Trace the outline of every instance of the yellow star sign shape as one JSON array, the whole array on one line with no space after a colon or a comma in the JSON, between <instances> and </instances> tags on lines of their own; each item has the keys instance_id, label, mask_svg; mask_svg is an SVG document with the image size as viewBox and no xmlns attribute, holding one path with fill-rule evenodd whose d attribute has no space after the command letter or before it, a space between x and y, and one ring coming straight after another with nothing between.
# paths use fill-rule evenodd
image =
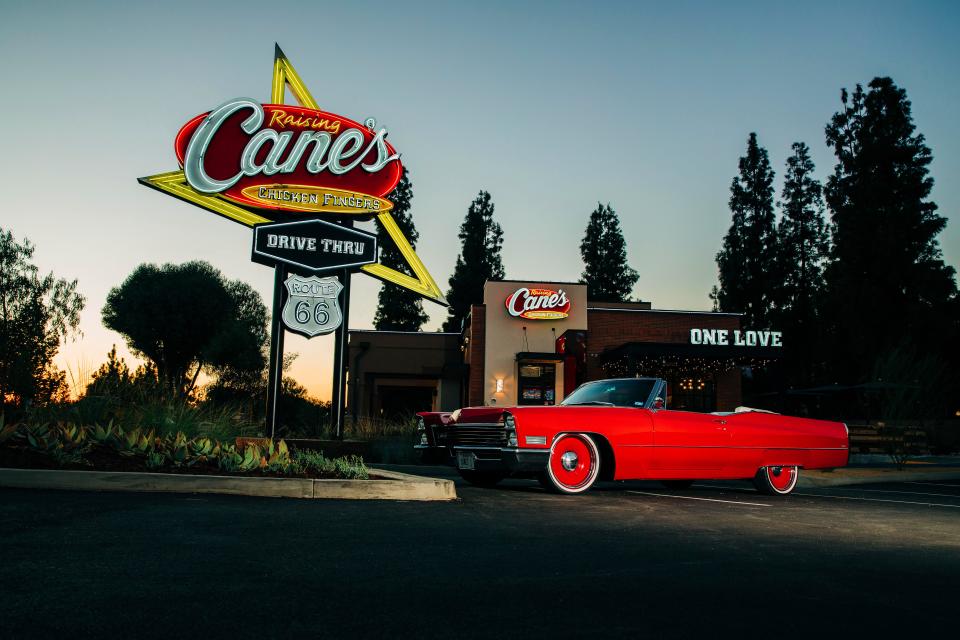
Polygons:
<instances>
[{"instance_id":1,"label":"yellow star sign shape","mask_svg":"<svg viewBox=\"0 0 960 640\"><path fill-rule=\"evenodd\" d=\"M386 210L377 214L377 219L399 250L414 276L413 277L378 263L362 266L361 270L380 280L406 288L440 304L447 305L445 297L397 224L390 212ZM218 195L206 195L194 190L187 182L183 171L179 170L140 178L140 183L186 201L204 209L250 227L256 224L272 222L252 211L232 203ZM284 104L287 86L302 107L319 110L319 106L286 56L277 44L275 54L270 104Z\"/></svg>"}]
</instances>

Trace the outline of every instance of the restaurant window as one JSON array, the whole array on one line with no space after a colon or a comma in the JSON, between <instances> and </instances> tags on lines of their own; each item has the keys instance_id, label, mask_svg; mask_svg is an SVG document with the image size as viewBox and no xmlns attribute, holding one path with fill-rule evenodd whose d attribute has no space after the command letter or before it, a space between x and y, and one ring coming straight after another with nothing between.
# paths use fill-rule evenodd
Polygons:
<instances>
[{"instance_id":1,"label":"restaurant window","mask_svg":"<svg viewBox=\"0 0 960 640\"><path fill-rule=\"evenodd\" d=\"M716 386L712 376L701 374L678 377L671 381L672 401L671 408L679 410L699 412L711 412L716 410Z\"/></svg>"},{"instance_id":2,"label":"restaurant window","mask_svg":"<svg viewBox=\"0 0 960 640\"><path fill-rule=\"evenodd\" d=\"M556 365L552 363L519 363L518 405L554 405L556 401Z\"/></svg>"}]
</instances>

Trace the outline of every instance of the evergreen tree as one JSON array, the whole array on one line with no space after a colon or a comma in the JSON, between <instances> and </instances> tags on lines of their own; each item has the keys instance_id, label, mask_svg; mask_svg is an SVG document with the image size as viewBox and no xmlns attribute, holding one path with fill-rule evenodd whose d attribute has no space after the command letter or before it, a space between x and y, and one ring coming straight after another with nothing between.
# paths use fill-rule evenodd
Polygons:
<instances>
[{"instance_id":1,"label":"evergreen tree","mask_svg":"<svg viewBox=\"0 0 960 640\"><path fill-rule=\"evenodd\" d=\"M777 231L777 309L775 313L776 323L786 334L790 365L794 380L805 384L811 382L811 367L819 340L817 321L823 288L823 269L829 246L829 237L824 218L823 207L822 186L813 176L814 166L806 143L798 142L792 145L793 154L788 159L780 206L782 215Z\"/></svg>"},{"instance_id":2,"label":"evergreen tree","mask_svg":"<svg viewBox=\"0 0 960 640\"><path fill-rule=\"evenodd\" d=\"M590 214L590 219L580 246L581 255L585 266L580 281L588 285L588 300L599 302L620 302L628 300L633 287L639 278L639 274L627 264L626 244L617 214L609 204L605 205L598 203L598 207Z\"/></svg>"},{"instance_id":3,"label":"evergreen tree","mask_svg":"<svg viewBox=\"0 0 960 640\"><path fill-rule=\"evenodd\" d=\"M482 304L484 283L488 280L498 280L504 278L504 270L501 258L503 235L500 225L493 221L494 206L488 191L481 191L470 206L459 233L462 246L461 252L458 256L453 274L450 278L447 299L450 305L448 318L444 324L444 331L459 332L473 304Z\"/></svg>"},{"instance_id":4,"label":"evergreen tree","mask_svg":"<svg viewBox=\"0 0 960 640\"><path fill-rule=\"evenodd\" d=\"M374 325L377 330L407 331L419 331L428 318L423 309L422 298L414 292L390 283L384 283L380 289ZM419 237L410 212L413 195L411 182L405 167L402 176L396 188L388 198L394 205L392 212L393 218L404 235L414 248ZM412 276L406 261L382 225L378 225L378 235L380 250L380 263L384 265Z\"/></svg>"},{"instance_id":5,"label":"evergreen tree","mask_svg":"<svg viewBox=\"0 0 960 640\"><path fill-rule=\"evenodd\" d=\"M749 133L747 154L739 159L739 176L732 180L729 204L732 215L732 224L716 257L719 273L719 286L714 288L711 294L716 310L728 312L743 312L744 326L755 329L769 328L769 316L774 304L776 277L772 268L776 257L776 243L774 223L773 181L774 175L769 162L767 151L758 145L756 133Z\"/></svg>"},{"instance_id":6,"label":"evergreen tree","mask_svg":"<svg viewBox=\"0 0 960 640\"><path fill-rule=\"evenodd\" d=\"M876 78L869 83L867 92L858 84L852 95L842 90L843 109L834 115L826 128L826 139L839 159L825 189L831 213L833 249L826 276L836 370L851 380L866 379L876 360L912 339L922 354L940 347L956 329L956 287L954 269L944 264L937 239L947 220L936 214L937 205L928 199L934 182L927 172L933 156L922 134L917 134L906 93L889 78Z\"/></svg>"}]
</instances>

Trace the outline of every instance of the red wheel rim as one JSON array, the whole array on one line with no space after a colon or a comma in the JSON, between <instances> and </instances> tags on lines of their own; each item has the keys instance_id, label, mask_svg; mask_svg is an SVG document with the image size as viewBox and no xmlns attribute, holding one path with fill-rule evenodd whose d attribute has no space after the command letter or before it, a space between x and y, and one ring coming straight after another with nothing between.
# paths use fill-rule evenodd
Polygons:
<instances>
[{"instance_id":1,"label":"red wheel rim","mask_svg":"<svg viewBox=\"0 0 960 640\"><path fill-rule=\"evenodd\" d=\"M794 466L784 466L780 467L772 466L766 468L767 478L771 486L778 492L786 492L791 490L796 482L797 474L797 468Z\"/></svg>"},{"instance_id":2,"label":"red wheel rim","mask_svg":"<svg viewBox=\"0 0 960 640\"><path fill-rule=\"evenodd\" d=\"M560 438L554 445L551 452L550 463L551 474L556 482L568 490L575 490L591 482L595 473L597 462L594 449L584 438L577 436L568 435Z\"/></svg>"}]
</instances>

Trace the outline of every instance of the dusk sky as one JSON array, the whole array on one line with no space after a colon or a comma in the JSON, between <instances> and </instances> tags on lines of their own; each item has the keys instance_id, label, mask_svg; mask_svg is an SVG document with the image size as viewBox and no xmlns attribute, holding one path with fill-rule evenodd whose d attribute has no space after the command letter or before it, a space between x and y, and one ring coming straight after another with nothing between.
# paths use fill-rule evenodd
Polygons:
<instances>
[{"instance_id":1,"label":"dusk sky","mask_svg":"<svg viewBox=\"0 0 960 640\"><path fill-rule=\"evenodd\" d=\"M131 361L121 336L102 327L100 316L106 294L140 264L206 259L230 278L250 282L269 302L274 272L249 260L251 230L138 184L136 178L178 168L173 151L174 135L190 118L240 95L268 101L275 41L279 43L323 109L360 121L373 115L387 129L414 182L413 215L421 236L417 251L444 291L459 249L457 231L470 202L481 188L491 192L505 237L503 259L508 279L577 280L583 268L578 249L590 212L600 200L619 212L632 265L641 274L633 295L666 309L709 309L708 291L716 281L715 255L730 222L729 187L750 131L756 131L777 173L777 195L792 141L808 142L821 180L831 174L835 160L824 141L824 124L841 107L840 90L885 74L909 92L915 122L934 153L932 198L950 221L939 239L948 265L960 263L960 131L957 114L960 103L960 4L951 2L661 3L178 2L0 2L0 72L3 80L0 226L35 242L38 267L77 280L87 300L78 341L64 346L56 363L75 372L97 368L114 342ZM305 340L288 333L287 349L301 354L291 372L314 396L329 400L332 337ZM379 282L355 273L350 328L371 328ZM433 331L442 323L446 309L425 301Z\"/></svg>"}]
</instances>

